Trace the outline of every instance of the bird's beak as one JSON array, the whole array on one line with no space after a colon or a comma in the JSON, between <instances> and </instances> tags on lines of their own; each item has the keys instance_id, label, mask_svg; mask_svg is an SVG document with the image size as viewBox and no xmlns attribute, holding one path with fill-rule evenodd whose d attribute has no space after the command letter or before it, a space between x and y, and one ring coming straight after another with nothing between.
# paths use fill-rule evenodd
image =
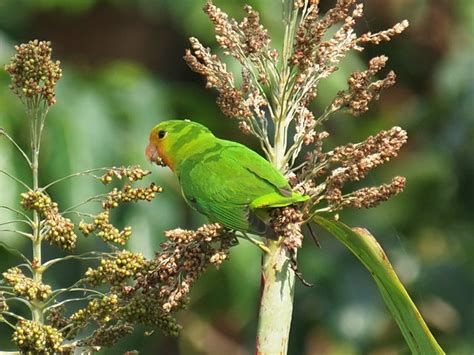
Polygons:
<instances>
[{"instance_id":1,"label":"bird's beak","mask_svg":"<svg viewBox=\"0 0 474 355\"><path fill-rule=\"evenodd\" d=\"M158 151L155 145L151 142L147 146L145 154L150 162L159 165L163 166L165 165L163 161L160 157L158 153Z\"/></svg>"}]
</instances>

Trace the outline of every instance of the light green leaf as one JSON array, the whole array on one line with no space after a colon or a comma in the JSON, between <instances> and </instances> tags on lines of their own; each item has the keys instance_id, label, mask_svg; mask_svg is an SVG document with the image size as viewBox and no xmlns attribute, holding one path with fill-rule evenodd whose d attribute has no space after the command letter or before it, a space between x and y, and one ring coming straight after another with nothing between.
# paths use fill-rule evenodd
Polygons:
<instances>
[{"instance_id":1,"label":"light green leaf","mask_svg":"<svg viewBox=\"0 0 474 355\"><path fill-rule=\"evenodd\" d=\"M312 220L325 229L345 245L364 265L369 271L373 277L387 306L400 329L412 353L425 355L434 354L444 354L443 350L434 338L418 310L400 281L381 246L376 240L366 229L360 228L351 228L340 222L329 219L316 215Z\"/></svg>"}]
</instances>

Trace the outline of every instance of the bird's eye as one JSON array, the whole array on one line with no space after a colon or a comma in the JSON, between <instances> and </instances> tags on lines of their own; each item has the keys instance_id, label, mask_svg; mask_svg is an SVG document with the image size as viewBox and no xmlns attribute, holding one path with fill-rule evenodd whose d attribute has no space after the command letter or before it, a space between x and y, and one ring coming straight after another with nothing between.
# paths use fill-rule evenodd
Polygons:
<instances>
[{"instance_id":1,"label":"bird's eye","mask_svg":"<svg viewBox=\"0 0 474 355\"><path fill-rule=\"evenodd\" d=\"M167 132L164 130L160 130L158 133L158 137L161 139L165 137Z\"/></svg>"}]
</instances>

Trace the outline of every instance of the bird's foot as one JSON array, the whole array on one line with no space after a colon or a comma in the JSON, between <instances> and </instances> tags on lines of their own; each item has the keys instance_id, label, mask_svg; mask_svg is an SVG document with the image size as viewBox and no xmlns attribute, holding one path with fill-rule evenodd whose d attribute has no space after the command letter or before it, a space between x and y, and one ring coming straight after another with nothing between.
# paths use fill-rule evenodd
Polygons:
<instances>
[{"instance_id":1,"label":"bird's foot","mask_svg":"<svg viewBox=\"0 0 474 355\"><path fill-rule=\"evenodd\" d=\"M301 282L304 286L308 287L312 287L315 285L311 283L310 283L304 279L303 274L299 271L296 256L296 254L290 250L290 266L293 271L294 271L295 275Z\"/></svg>"},{"instance_id":2,"label":"bird's foot","mask_svg":"<svg viewBox=\"0 0 474 355\"><path fill-rule=\"evenodd\" d=\"M265 243L261 241L251 237L244 233L242 234L242 238L250 242L260 248L263 252L268 253L270 253L270 249L267 247Z\"/></svg>"}]
</instances>

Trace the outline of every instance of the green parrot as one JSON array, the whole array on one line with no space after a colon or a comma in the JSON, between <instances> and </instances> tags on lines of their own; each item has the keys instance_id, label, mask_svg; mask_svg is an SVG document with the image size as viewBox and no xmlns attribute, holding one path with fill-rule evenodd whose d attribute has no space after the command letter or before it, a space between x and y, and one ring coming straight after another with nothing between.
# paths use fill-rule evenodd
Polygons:
<instances>
[{"instance_id":1,"label":"green parrot","mask_svg":"<svg viewBox=\"0 0 474 355\"><path fill-rule=\"evenodd\" d=\"M192 208L206 216L211 223L217 223L234 230L260 235L268 234L269 209L286 206L307 200L309 197L293 192L284 176L264 158L244 145L234 142L217 138L209 129L200 124L186 120L171 120L161 122L152 129L146 151L146 155L150 161L170 168L177 177L185 200Z\"/></svg>"}]
</instances>

